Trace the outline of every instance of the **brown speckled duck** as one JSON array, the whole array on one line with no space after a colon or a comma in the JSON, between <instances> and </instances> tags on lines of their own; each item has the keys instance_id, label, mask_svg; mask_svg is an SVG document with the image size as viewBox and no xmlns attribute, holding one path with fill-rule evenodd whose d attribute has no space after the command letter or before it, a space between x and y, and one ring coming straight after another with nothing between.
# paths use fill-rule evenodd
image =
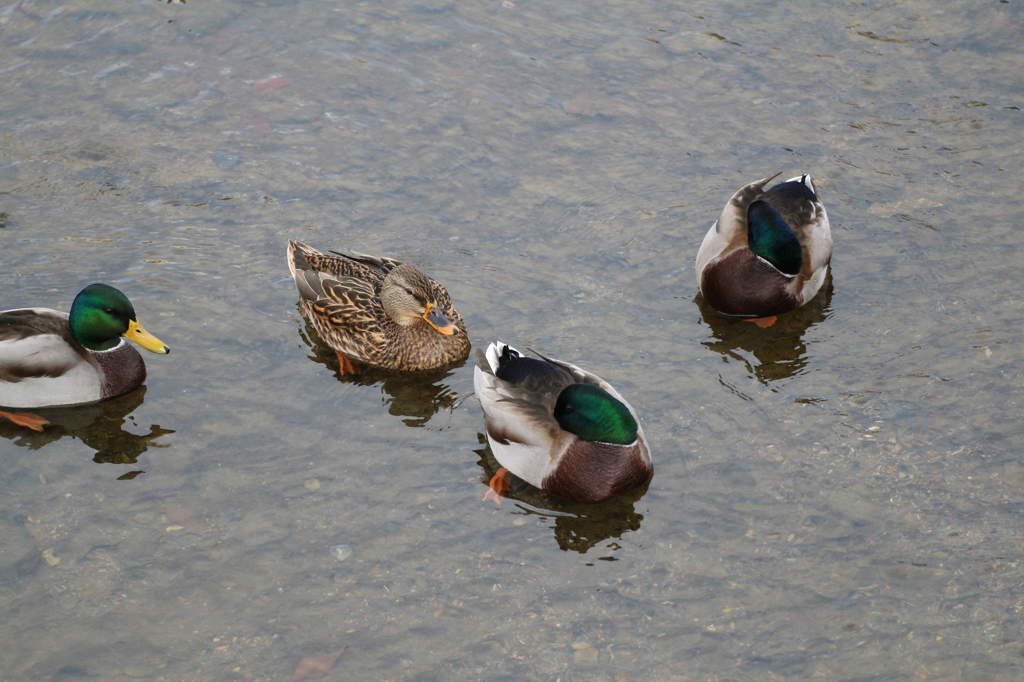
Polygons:
<instances>
[{"instance_id":1,"label":"brown speckled duck","mask_svg":"<svg viewBox=\"0 0 1024 682\"><path fill-rule=\"evenodd\" d=\"M635 411L607 381L574 365L537 354L539 359L525 357L517 350L501 341L489 345L486 351L477 351L478 360L474 372L475 391L484 411L487 437L494 455L503 468L491 480L488 496L496 500L509 487L503 476L508 471L543 491L582 502L598 502L636 488L650 479L653 467L647 443Z\"/></svg>"},{"instance_id":2,"label":"brown speckled duck","mask_svg":"<svg viewBox=\"0 0 1024 682\"><path fill-rule=\"evenodd\" d=\"M464 321L454 307L446 290L415 266L390 259L359 254L334 256L323 254L299 241L290 241L288 247L288 263L299 293L301 310L321 337L338 355L342 374L354 372L351 360L390 370L415 371L438 368L465 358L471 348Z\"/></svg>"},{"instance_id":3,"label":"brown speckled duck","mask_svg":"<svg viewBox=\"0 0 1024 682\"><path fill-rule=\"evenodd\" d=\"M824 282L833 247L828 217L810 177L805 174L778 184L766 191L765 185L780 174L775 174L741 188L735 193L703 240L696 259L696 269L699 287L704 299L715 309L724 315L747 318L763 327L773 324L777 315L796 309L814 297Z\"/></svg>"},{"instance_id":4,"label":"brown speckled duck","mask_svg":"<svg viewBox=\"0 0 1024 682\"><path fill-rule=\"evenodd\" d=\"M142 358L126 338L155 353L166 354L169 348L139 325L133 306L122 292L106 284L96 283L85 288L75 297L70 314L43 308L14 309L0 312L0 405L15 408L33 408L93 402L121 395L137 388L146 379L146 368ZM29 413L0 412L2 416L21 425L39 430L46 421Z\"/></svg>"}]
</instances>

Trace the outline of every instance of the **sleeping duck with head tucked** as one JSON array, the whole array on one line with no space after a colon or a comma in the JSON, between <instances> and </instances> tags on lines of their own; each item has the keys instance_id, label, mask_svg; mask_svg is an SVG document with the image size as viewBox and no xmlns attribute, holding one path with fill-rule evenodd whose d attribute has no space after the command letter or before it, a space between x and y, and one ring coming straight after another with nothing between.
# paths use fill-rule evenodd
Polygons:
<instances>
[{"instance_id":1,"label":"sleeping duck with head tucked","mask_svg":"<svg viewBox=\"0 0 1024 682\"><path fill-rule=\"evenodd\" d=\"M812 179L805 174L780 183L765 191L765 187L777 174L744 186L734 194L704 238L695 261L699 287L704 299L721 314L747 319L763 327L773 325L778 315L801 307L816 295L824 281L832 253L833 244L828 217Z\"/></svg>"},{"instance_id":2,"label":"sleeping duck with head tucked","mask_svg":"<svg viewBox=\"0 0 1024 682\"><path fill-rule=\"evenodd\" d=\"M287 252L289 267L299 293L301 310L321 337L337 354L343 375L355 371L351 360L385 369L411 371L435 369L463 359L469 354L470 345L464 321L454 307L446 290L417 267L387 258L361 254L332 256L324 254L298 241L290 241Z\"/></svg>"},{"instance_id":3,"label":"sleeping duck with head tucked","mask_svg":"<svg viewBox=\"0 0 1024 682\"><path fill-rule=\"evenodd\" d=\"M33 408L93 402L121 395L137 388L146 378L145 362L126 338L155 353L168 354L169 348L141 326L131 303L121 291L106 284L96 283L85 288L75 297L70 314L44 308L15 309L0 312L0 405L12 408ZM0 415L18 424L38 430L47 422L34 414L0 411Z\"/></svg>"},{"instance_id":4,"label":"sleeping duck with head tucked","mask_svg":"<svg viewBox=\"0 0 1024 682\"><path fill-rule=\"evenodd\" d=\"M646 439L634 409L607 381L572 364L537 354L539 358L529 358L507 344L495 341L484 351L477 350L478 361L474 371L475 392L484 411L487 437L493 454L502 468L491 481L488 497L497 500L509 487L503 476L508 471L545 492L583 502L598 502L633 489L647 482L654 471Z\"/></svg>"}]
</instances>

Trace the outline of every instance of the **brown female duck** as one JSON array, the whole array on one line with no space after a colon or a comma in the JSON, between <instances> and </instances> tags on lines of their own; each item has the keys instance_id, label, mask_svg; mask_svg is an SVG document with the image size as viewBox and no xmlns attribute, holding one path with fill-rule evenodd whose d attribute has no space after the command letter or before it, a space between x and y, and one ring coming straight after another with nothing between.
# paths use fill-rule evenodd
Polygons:
<instances>
[{"instance_id":1,"label":"brown female duck","mask_svg":"<svg viewBox=\"0 0 1024 682\"><path fill-rule=\"evenodd\" d=\"M298 289L302 311L324 341L338 354L342 374L355 371L350 360L387 369L409 371L434 369L466 358L470 348L464 321L454 307L446 290L415 266L390 259L361 254L332 256L324 254L298 241L290 241L287 250L289 267Z\"/></svg>"}]
</instances>

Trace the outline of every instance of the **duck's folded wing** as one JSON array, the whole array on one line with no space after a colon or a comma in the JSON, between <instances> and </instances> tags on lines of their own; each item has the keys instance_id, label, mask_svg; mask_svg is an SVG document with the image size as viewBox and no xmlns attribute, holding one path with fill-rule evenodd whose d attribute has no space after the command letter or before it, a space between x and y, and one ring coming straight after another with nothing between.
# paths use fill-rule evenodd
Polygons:
<instances>
[{"instance_id":1,"label":"duck's folded wing","mask_svg":"<svg viewBox=\"0 0 1024 682\"><path fill-rule=\"evenodd\" d=\"M314 300L304 299L302 303L307 316L320 335L335 342L338 350L357 359L370 358L375 351L380 351L387 345L387 337L381 324L384 314L371 283L361 279L346 277L338 278L321 273L317 280L321 288L321 296Z\"/></svg>"},{"instance_id":2,"label":"duck's folded wing","mask_svg":"<svg viewBox=\"0 0 1024 682\"><path fill-rule=\"evenodd\" d=\"M0 381L17 382L31 378L49 378L61 376L86 360L68 342L64 336L67 326L67 315L56 311L35 310L10 311L0 314Z\"/></svg>"},{"instance_id":3,"label":"duck's folded wing","mask_svg":"<svg viewBox=\"0 0 1024 682\"><path fill-rule=\"evenodd\" d=\"M536 401L537 396L501 380L478 365L474 371L474 383L477 396L484 410L487 435L493 454L501 465L532 485L539 487L557 464L559 456L575 438L573 434L562 431L549 409Z\"/></svg>"},{"instance_id":4,"label":"duck's folded wing","mask_svg":"<svg viewBox=\"0 0 1024 682\"><path fill-rule=\"evenodd\" d=\"M488 433L492 438L500 442L510 442L538 448L550 449L553 443L561 439L562 432L549 407L544 404L541 397L533 392L516 387L496 377L492 372L482 369L479 364L474 370L474 388L485 414Z\"/></svg>"}]
</instances>

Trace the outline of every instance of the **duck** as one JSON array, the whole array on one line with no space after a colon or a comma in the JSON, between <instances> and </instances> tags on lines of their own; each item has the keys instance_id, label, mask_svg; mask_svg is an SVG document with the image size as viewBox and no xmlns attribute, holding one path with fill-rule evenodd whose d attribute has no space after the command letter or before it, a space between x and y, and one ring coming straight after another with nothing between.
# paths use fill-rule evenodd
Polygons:
<instances>
[{"instance_id":1,"label":"duck","mask_svg":"<svg viewBox=\"0 0 1024 682\"><path fill-rule=\"evenodd\" d=\"M13 309L0 312L0 405L12 408L35 408L95 402L128 393L142 384L146 378L145 362L129 340L154 353L167 355L169 347L144 329L138 320L133 306L123 292L107 284L93 283L81 290L73 301L70 313L44 308ZM30 413L0 411L0 415L20 425L40 431L48 421Z\"/></svg>"},{"instance_id":2,"label":"duck","mask_svg":"<svg viewBox=\"0 0 1024 682\"><path fill-rule=\"evenodd\" d=\"M388 258L357 254L326 255L301 242L292 240L287 247L288 264L299 293L301 311L326 344L337 354L341 374L355 373L354 361L375 367L399 371L424 371L450 365L469 356L470 344L464 321L455 308L446 289L415 266Z\"/></svg>"},{"instance_id":3,"label":"duck","mask_svg":"<svg viewBox=\"0 0 1024 682\"><path fill-rule=\"evenodd\" d=\"M747 319L765 328L777 321L777 316L803 306L816 295L824 282L834 246L828 216L810 175L803 174L764 190L765 186L781 173L776 174L744 186L734 194L703 239L696 260L696 271L700 293L714 309L723 315Z\"/></svg>"},{"instance_id":4,"label":"duck","mask_svg":"<svg viewBox=\"0 0 1024 682\"><path fill-rule=\"evenodd\" d=\"M581 502L596 503L636 488L650 480L653 473L651 454L636 411L610 384L594 374L569 363L532 351L538 358L526 357L516 348L497 340L478 352L474 371L474 389L484 413L487 440L501 468L490 481L487 498L499 501L509 485L505 477L509 472L544 492Z\"/></svg>"}]
</instances>

